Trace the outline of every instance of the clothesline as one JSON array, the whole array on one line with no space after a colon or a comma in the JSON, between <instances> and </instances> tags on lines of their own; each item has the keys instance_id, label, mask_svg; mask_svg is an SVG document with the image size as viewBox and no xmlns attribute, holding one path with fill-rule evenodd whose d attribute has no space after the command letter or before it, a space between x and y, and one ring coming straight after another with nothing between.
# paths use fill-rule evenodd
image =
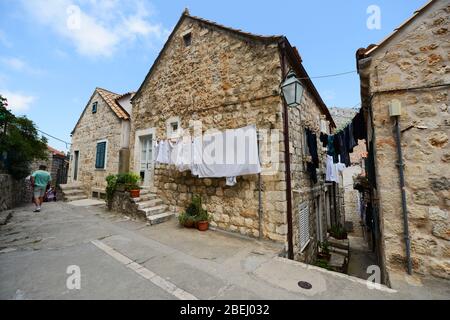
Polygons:
<instances>
[{"instance_id":1,"label":"clothesline","mask_svg":"<svg viewBox=\"0 0 450 320\"><path fill-rule=\"evenodd\" d=\"M327 149L326 174L326 181L339 182L337 172L341 171L347 167L351 166L350 154L358 144L358 140L362 140L367 138L367 133L361 108L353 119L335 134L331 135L321 132L319 139L323 147ZM308 147L312 158L312 162L308 162L307 170L310 174L312 180L315 184L317 181L317 173L316 169L319 168L319 160L317 152L317 136L307 127L306 134Z\"/></svg>"}]
</instances>

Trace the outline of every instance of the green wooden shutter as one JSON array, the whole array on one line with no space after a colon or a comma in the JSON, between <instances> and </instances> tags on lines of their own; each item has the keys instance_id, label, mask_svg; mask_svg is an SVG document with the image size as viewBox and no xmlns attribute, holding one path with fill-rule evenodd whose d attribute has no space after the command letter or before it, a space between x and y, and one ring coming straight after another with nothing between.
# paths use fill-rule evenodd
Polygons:
<instances>
[{"instance_id":1,"label":"green wooden shutter","mask_svg":"<svg viewBox=\"0 0 450 320\"><path fill-rule=\"evenodd\" d=\"M101 143L97 143L96 156L96 163L95 165L97 169L104 169L105 167L106 146L106 142L99 142Z\"/></svg>"}]
</instances>

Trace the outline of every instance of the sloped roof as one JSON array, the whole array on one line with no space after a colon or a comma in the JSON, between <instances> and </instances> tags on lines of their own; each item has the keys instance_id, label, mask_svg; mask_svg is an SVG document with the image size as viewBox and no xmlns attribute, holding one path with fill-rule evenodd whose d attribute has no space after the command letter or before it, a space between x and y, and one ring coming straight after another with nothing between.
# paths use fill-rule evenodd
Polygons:
<instances>
[{"instance_id":1,"label":"sloped roof","mask_svg":"<svg viewBox=\"0 0 450 320\"><path fill-rule=\"evenodd\" d=\"M71 133L72 134L74 133L89 104L89 103L97 92L105 102L111 109L118 118L124 120L129 120L130 116L128 113L118 102L119 99L129 94L133 94L130 92L121 95L105 89L97 87L94 91L82 113L75 126Z\"/></svg>"},{"instance_id":2,"label":"sloped roof","mask_svg":"<svg viewBox=\"0 0 450 320\"><path fill-rule=\"evenodd\" d=\"M53 154L51 155L56 155L58 156L65 157L65 153L61 151L57 150L52 147L47 145L47 149Z\"/></svg>"},{"instance_id":3,"label":"sloped roof","mask_svg":"<svg viewBox=\"0 0 450 320\"><path fill-rule=\"evenodd\" d=\"M130 116L129 115L126 110L121 107L117 100L126 95L121 95L102 88L96 88L96 90L99 94L113 111L120 119L128 120Z\"/></svg>"},{"instance_id":4,"label":"sloped roof","mask_svg":"<svg viewBox=\"0 0 450 320\"><path fill-rule=\"evenodd\" d=\"M240 36L265 43L275 43L279 45L282 43L287 43L284 47L288 54L287 55L293 66L297 74L303 78L308 88L316 99L321 109L325 114L327 118L330 122L331 126L336 127L333 119L328 109L308 75L302 64L302 60L296 48L291 46L289 42L285 36L275 35L264 36L242 31L243 30L228 27L206 19L190 15L188 9L185 9L180 18L156 59L136 93L134 95L132 99L136 98L140 93L142 88L147 81L160 60L167 47L179 27L185 18L191 19L203 24L209 25Z\"/></svg>"},{"instance_id":5,"label":"sloped roof","mask_svg":"<svg viewBox=\"0 0 450 320\"><path fill-rule=\"evenodd\" d=\"M432 4L440 0L429 0L427 3L413 13L413 15L405 21L390 34L377 45L373 45L373 44L368 47L364 53L365 56L369 56L379 48L383 46L398 34L398 32L405 28L407 26L411 23Z\"/></svg>"}]
</instances>

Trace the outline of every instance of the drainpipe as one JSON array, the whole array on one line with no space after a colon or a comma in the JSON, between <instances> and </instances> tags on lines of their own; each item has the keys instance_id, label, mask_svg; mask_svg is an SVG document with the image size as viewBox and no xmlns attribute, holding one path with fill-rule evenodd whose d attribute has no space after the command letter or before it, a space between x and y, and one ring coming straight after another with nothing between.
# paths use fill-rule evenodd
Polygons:
<instances>
[{"instance_id":1,"label":"drainpipe","mask_svg":"<svg viewBox=\"0 0 450 320\"><path fill-rule=\"evenodd\" d=\"M395 118L395 127L396 139L398 158L398 162L397 164L399 172L400 182L401 197L402 203L403 219L404 227L404 236L406 249L407 267L408 274L411 275L412 273L412 264L410 250L410 241L409 228L407 207L406 200L405 184L404 175L404 165L402 152L401 141L401 135L399 121L399 117L398 114Z\"/></svg>"},{"instance_id":2,"label":"drainpipe","mask_svg":"<svg viewBox=\"0 0 450 320\"><path fill-rule=\"evenodd\" d=\"M290 156L289 129L288 108L286 102L283 98L283 122L284 144L285 175L286 183L286 189L287 211L287 224L288 230L287 234L288 248L288 259L292 260L294 259L293 244L293 236L292 213L292 188L291 179ZM284 78L286 74L285 57L285 43L281 43L281 64L282 78Z\"/></svg>"},{"instance_id":3,"label":"drainpipe","mask_svg":"<svg viewBox=\"0 0 450 320\"><path fill-rule=\"evenodd\" d=\"M262 199L262 182L261 173L259 173L258 176L258 203L259 231L259 239L261 240L263 237L262 222L263 218ZM257 133L258 147L258 155L259 159L261 159L260 148L261 139L260 132Z\"/></svg>"}]
</instances>

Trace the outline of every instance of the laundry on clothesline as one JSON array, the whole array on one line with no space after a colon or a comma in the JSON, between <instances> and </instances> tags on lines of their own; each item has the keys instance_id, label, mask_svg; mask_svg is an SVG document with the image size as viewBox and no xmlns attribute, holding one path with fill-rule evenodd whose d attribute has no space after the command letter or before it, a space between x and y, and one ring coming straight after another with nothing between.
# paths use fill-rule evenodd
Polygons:
<instances>
[{"instance_id":1,"label":"laundry on clothesline","mask_svg":"<svg viewBox=\"0 0 450 320\"><path fill-rule=\"evenodd\" d=\"M231 129L216 133L200 136L193 139L186 137L181 138L176 141L163 140L158 143L155 149L155 159L156 163L174 165L180 172L190 170L194 176L201 178L232 178L238 176L256 174L261 173L260 158L259 160L257 133L255 124L237 129ZM226 182L232 184L232 180Z\"/></svg>"}]
</instances>

